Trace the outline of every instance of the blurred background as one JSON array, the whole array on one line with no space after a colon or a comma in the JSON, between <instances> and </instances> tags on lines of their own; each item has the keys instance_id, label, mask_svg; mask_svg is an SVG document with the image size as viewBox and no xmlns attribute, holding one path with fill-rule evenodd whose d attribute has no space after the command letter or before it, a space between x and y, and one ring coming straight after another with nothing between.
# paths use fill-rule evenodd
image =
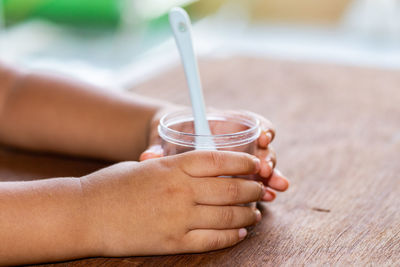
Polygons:
<instances>
[{"instance_id":1,"label":"blurred background","mask_svg":"<svg viewBox=\"0 0 400 267\"><path fill-rule=\"evenodd\" d=\"M165 69L179 64L178 55L169 26L167 12L173 6L183 6L192 18L196 52L203 57L228 57L236 55L248 55L260 57L273 57L294 60L318 61L385 68L400 68L400 0L254 0L250 1L230 0L100 0L0 0L0 59L9 63L31 69L56 70L95 83L110 87L128 87L150 78Z\"/></svg>"}]
</instances>

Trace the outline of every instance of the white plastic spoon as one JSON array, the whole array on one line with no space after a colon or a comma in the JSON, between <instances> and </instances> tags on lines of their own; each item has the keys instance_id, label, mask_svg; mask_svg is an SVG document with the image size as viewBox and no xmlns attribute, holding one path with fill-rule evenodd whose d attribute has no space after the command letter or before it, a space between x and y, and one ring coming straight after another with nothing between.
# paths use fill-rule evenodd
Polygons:
<instances>
[{"instance_id":1,"label":"white plastic spoon","mask_svg":"<svg viewBox=\"0 0 400 267\"><path fill-rule=\"evenodd\" d=\"M194 51L192 39L190 18L189 17L185 10L179 7L173 7L169 13L169 19L170 23L181 58L183 64L187 82L189 88L195 127L195 135L207 135L211 136L211 132L209 126L206 115L204 100L197 62ZM196 139L196 144L206 142L207 148L202 148L196 145L196 149L204 149L211 150L215 149L214 143L212 139L208 140L197 138Z\"/></svg>"}]
</instances>

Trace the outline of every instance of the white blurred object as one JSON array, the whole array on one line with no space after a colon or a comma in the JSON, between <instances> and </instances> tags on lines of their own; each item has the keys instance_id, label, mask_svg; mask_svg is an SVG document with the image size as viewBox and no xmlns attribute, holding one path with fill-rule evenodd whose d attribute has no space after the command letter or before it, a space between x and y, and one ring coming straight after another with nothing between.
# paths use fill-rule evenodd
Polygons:
<instances>
[{"instance_id":1,"label":"white blurred object","mask_svg":"<svg viewBox=\"0 0 400 267\"><path fill-rule=\"evenodd\" d=\"M400 0L354 0L350 6L344 17L344 26L350 30L354 34L358 36L370 39L377 42L400 42Z\"/></svg>"}]
</instances>

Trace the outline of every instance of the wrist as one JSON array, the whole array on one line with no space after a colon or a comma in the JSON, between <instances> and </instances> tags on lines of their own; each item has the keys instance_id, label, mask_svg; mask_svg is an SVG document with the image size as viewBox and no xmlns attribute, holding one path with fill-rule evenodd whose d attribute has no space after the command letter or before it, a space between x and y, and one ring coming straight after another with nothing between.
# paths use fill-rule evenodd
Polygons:
<instances>
[{"instance_id":1,"label":"wrist","mask_svg":"<svg viewBox=\"0 0 400 267\"><path fill-rule=\"evenodd\" d=\"M78 178L75 178L79 181L80 189L80 195L79 200L81 204L80 207L81 207L79 211L81 214L80 228L83 229L83 235L81 239L82 240L80 249L86 254L85 257L102 256L104 251L103 246L102 235L102 226L100 217L101 206L99 209L99 200L91 182L90 177L92 174Z\"/></svg>"}]
</instances>

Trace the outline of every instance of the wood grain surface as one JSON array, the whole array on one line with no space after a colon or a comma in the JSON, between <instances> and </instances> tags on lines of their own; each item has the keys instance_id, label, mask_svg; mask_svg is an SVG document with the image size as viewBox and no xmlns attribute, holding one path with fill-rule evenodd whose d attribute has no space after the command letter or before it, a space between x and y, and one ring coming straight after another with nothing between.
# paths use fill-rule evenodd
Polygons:
<instances>
[{"instance_id":1,"label":"wood grain surface","mask_svg":"<svg viewBox=\"0 0 400 267\"><path fill-rule=\"evenodd\" d=\"M274 144L278 154L278 167L290 178L291 186L288 192L279 195L275 202L261 205L263 220L251 230L249 236L242 242L234 247L209 253L150 257L110 258L94 258L54 264L61 266L271 266L285 265L400 266L400 72L342 66L248 58L204 59L200 65L204 86L206 102L211 106L233 109L247 109L260 113L273 121L277 130L277 137ZM59 176L82 175L106 165L105 163L3 149L0 153L0 177L4 180L21 180ZM187 104L189 99L182 69L176 66L158 77L131 90L138 93Z\"/></svg>"}]
</instances>

